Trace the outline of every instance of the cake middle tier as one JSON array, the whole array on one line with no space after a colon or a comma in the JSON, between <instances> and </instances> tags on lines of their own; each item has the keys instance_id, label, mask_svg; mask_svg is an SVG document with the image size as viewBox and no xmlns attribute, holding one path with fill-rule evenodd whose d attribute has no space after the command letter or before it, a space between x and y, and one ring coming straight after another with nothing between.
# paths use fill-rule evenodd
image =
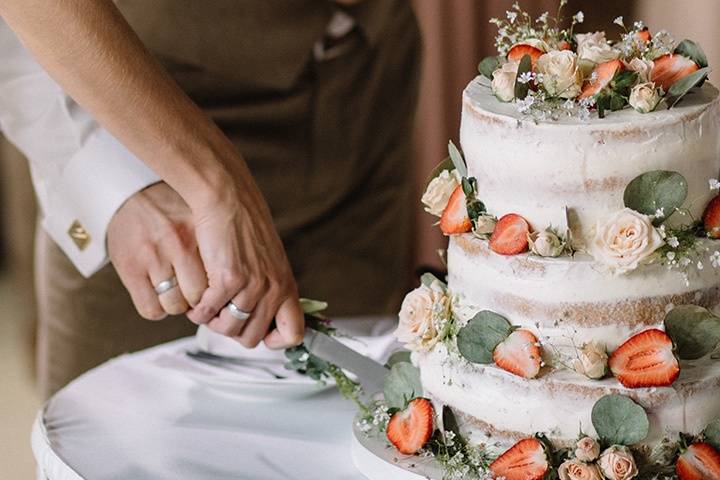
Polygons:
<instances>
[{"instance_id":1,"label":"cake middle tier","mask_svg":"<svg viewBox=\"0 0 720 480\"><path fill-rule=\"evenodd\" d=\"M670 270L659 264L643 265L629 274L615 275L603 270L587 255L577 254L573 257L548 258L529 255L505 256L496 254L489 249L487 242L466 234L451 237L448 252L449 289L458 299L460 310L470 316L481 310L490 310L506 317L511 324L529 328L537 333L543 343L559 351L573 351L584 343L594 341L602 343L611 351L635 333L662 324L665 314L673 305L696 304L713 310L720 302L720 270L707 262L702 270L694 269L687 277L677 270Z\"/></svg>"}]
</instances>

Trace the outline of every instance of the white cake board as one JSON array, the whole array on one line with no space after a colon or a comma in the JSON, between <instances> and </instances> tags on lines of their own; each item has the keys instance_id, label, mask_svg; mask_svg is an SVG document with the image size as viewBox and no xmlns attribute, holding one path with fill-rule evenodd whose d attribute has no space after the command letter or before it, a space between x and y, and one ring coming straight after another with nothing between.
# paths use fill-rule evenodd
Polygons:
<instances>
[{"instance_id":1,"label":"white cake board","mask_svg":"<svg viewBox=\"0 0 720 480\"><path fill-rule=\"evenodd\" d=\"M351 456L356 467L368 480L441 480L443 476L442 469L432 457L422 457L415 455L409 456L398 453L387 441L383 436L368 436L357 428L357 417L353 421L353 435L351 447Z\"/></svg>"}]
</instances>

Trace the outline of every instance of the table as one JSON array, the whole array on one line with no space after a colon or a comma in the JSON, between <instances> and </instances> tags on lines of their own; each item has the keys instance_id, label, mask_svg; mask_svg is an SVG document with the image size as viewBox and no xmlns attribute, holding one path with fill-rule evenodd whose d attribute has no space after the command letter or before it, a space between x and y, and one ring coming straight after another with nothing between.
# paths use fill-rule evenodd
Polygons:
<instances>
[{"instance_id":1,"label":"table","mask_svg":"<svg viewBox=\"0 0 720 480\"><path fill-rule=\"evenodd\" d=\"M342 399L333 388L326 388L292 377L286 385L281 380L251 381L232 381L238 373L224 368L199 363L185 354L198 348L197 338L186 338L137 353L121 356L87 373L56 394L39 413L33 430L32 443L38 466L38 479L48 480L165 479L254 479L303 479L364 480L353 465L350 455L352 420L356 410L352 402ZM338 326L349 325L362 353L369 353L383 361L396 346L389 335L395 320L386 318L351 323L337 322ZM260 362L283 362L279 354L259 351Z\"/></svg>"}]
</instances>

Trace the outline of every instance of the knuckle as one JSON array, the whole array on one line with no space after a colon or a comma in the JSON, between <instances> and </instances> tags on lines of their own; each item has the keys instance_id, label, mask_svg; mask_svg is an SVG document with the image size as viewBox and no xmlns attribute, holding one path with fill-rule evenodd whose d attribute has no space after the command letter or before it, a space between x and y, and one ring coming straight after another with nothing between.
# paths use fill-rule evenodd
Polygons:
<instances>
[{"instance_id":1,"label":"knuckle","mask_svg":"<svg viewBox=\"0 0 720 480\"><path fill-rule=\"evenodd\" d=\"M226 270L222 272L220 278L220 282L223 287L226 291L230 291L235 292L240 290L245 287L246 283L243 277L238 269L232 268Z\"/></svg>"}]
</instances>

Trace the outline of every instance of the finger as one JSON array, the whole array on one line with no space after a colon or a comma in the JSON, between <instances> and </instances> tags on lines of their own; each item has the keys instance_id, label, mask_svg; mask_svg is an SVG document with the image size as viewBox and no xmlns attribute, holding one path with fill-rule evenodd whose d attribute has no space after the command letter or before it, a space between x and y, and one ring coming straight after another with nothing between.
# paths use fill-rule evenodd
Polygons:
<instances>
[{"instance_id":1,"label":"finger","mask_svg":"<svg viewBox=\"0 0 720 480\"><path fill-rule=\"evenodd\" d=\"M256 281L251 281L231 299L232 303L242 312L251 313L255 310L261 298L266 294L268 289L266 281Z\"/></svg>"},{"instance_id":2,"label":"finger","mask_svg":"<svg viewBox=\"0 0 720 480\"><path fill-rule=\"evenodd\" d=\"M136 309L141 317L150 320L160 320L166 317L167 315L160 303L151 281L147 276L137 275L124 275L120 274L121 279L129 293Z\"/></svg>"},{"instance_id":3,"label":"finger","mask_svg":"<svg viewBox=\"0 0 720 480\"><path fill-rule=\"evenodd\" d=\"M196 248L192 253L181 255L177 258L173 260L173 267L177 278L179 290L189 306L194 307L199 303L205 290L207 289L208 285L206 273L201 259L199 255L199 251Z\"/></svg>"},{"instance_id":4,"label":"finger","mask_svg":"<svg viewBox=\"0 0 720 480\"><path fill-rule=\"evenodd\" d=\"M186 312L190 308L182 294L181 290L176 285L160 294L156 293L157 298L164 311L171 315L178 315ZM177 279L171 265L159 262L157 265L152 265L149 272L149 276L154 289L162 282L170 280Z\"/></svg>"},{"instance_id":5,"label":"finger","mask_svg":"<svg viewBox=\"0 0 720 480\"><path fill-rule=\"evenodd\" d=\"M248 348L254 348L261 342L266 335L273 320L274 314L277 310L277 306L270 295L266 295L257 304L240 336L236 338L242 345Z\"/></svg>"},{"instance_id":6,"label":"finger","mask_svg":"<svg viewBox=\"0 0 720 480\"><path fill-rule=\"evenodd\" d=\"M248 319L242 320L234 317L226 307L220 312L219 316L211 320L207 325L210 329L216 332L229 337L236 337L240 335L248 321Z\"/></svg>"},{"instance_id":7,"label":"finger","mask_svg":"<svg viewBox=\"0 0 720 480\"><path fill-rule=\"evenodd\" d=\"M190 320L199 325L206 324L219 315L220 311L225 307L232 297L239 289L232 291L228 288L214 287L212 285L206 289L201 298L199 303L191 310L186 314Z\"/></svg>"},{"instance_id":8,"label":"finger","mask_svg":"<svg viewBox=\"0 0 720 480\"><path fill-rule=\"evenodd\" d=\"M277 327L265 337L264 341L267 347L273 349L283 349L298 345L303 341L305 329L305 324L304 315L300 306L297 296L293 295L283 302L278 310L275 318Z\"/></svg>"}]
</instances>

